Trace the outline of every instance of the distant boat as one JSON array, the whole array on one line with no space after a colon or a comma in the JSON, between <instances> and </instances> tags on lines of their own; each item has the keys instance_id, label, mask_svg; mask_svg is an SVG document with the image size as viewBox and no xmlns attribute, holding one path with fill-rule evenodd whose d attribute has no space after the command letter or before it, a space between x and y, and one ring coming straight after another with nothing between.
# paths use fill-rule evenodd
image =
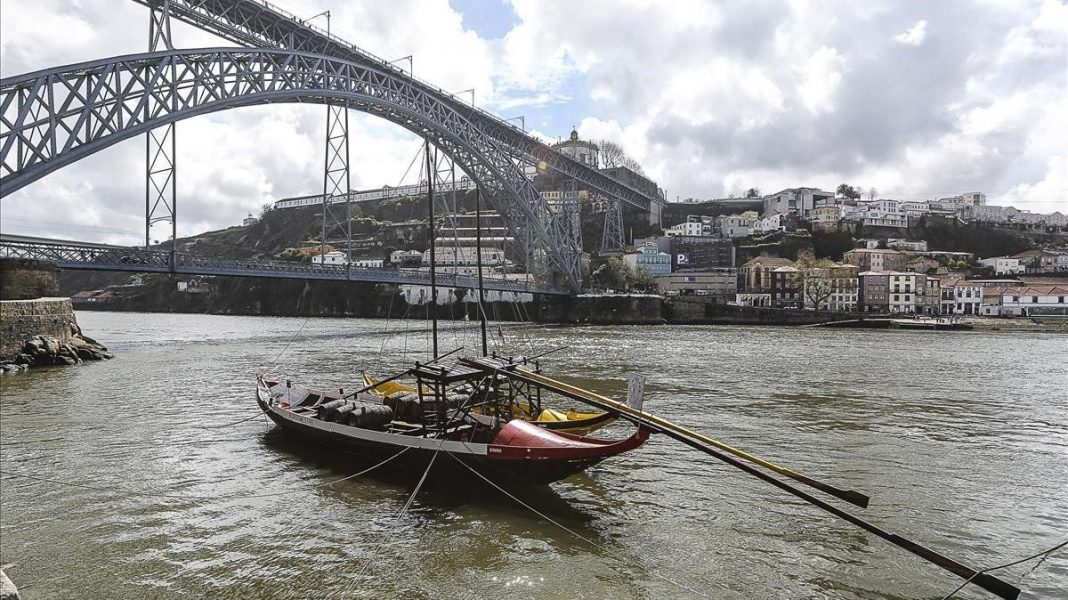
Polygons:
<instances>
[{"instance_id":1,"label":"distant boat","mask_svg":"<svg viewBox=\"0 0 1068 600\"><path fill-rule=\"evenodd\" d=\"M890 328L899 329L928 330L971 330L975 328L972 325L958 321L944 318L918 317L910 319L890 319Z\"/></svg>"}]
</instances>

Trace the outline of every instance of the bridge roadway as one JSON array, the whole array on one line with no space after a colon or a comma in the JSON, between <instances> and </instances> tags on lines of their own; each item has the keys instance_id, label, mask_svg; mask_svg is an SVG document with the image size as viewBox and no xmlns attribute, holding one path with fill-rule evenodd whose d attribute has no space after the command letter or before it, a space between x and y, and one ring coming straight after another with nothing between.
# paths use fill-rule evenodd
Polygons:
<instances>
[{"instance_id":1,"label":"bridge roadway","mask_svg":"<svg viewBox=\"0 0 1068 600\"><path fill-rule=\"evenodd\" d=\"M297 262L205 257L187 253L13 235L0 233L0 257L53 261L61 269L169 273L187 275L226 276L360 282L430 286L430 272L414 269L371 268L348 265L319 265ZM498 276L484 276L484 290L564 295L572 294L568 289ZM448 273L437 273L437 286L478 289L477 277Z\"/></svg>"}]
</instances>

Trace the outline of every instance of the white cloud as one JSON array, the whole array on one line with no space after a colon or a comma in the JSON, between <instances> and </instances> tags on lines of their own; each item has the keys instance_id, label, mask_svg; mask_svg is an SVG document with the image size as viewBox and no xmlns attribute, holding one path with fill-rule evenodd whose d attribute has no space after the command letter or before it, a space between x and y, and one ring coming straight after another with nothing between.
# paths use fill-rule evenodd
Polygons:
<instances>
[{"instance_id":1,"label":"white cloud","mask_svg":"<svg viewBox=\"0 0 1068 600\"><path fill-rule=\"evenodd\" d=\"M619 141L672 196L709 198L758 186L766 192L797 185L832 187L843 181L893 194L934 195L979 190L1033 210L1053 210L1068 202L1063 170L1068 158L1068 6L1056 0L976 0L970 3L902 3L890 0L842 4L800 0L754 0L745 4L640 0L511 0L518 24L501 39L487 40L468 30L446 0L399 0L333 6L333 31L388 60L414 53L414 74L452 91L475 87L478 104L510 116L522 113L543 139L559 138L577 122L582 136ZM325 108L311 105L272 105L213 114L178 123L180 233L230 225L265 201L321 189ZM3 200L4 230L116 241L143 228L144 140L128 141L53 174ZM146 46L147 11L136 3L111 0L4 0L0 31L0 69L4 77L50 66L142 51ZM356 113L351 116L354 187L397 184L419 143L413 135L390 123ZM230 45L189 27L175 26L175 39L180 47ZM320 0L287 0L287 10L309 16L329 7Z\"/></svg>"},{"instance_id":2,"label":"white cloud","mask_svg":"<svg viewBox=\"0 0 1068 600\"><path fill-rule=\"evenodd\" d=\"M905 45L918 46L922 45L926 37L926 33L927 21L921 19L915 23L912 27L898 35L894 36L894 40Z\"/></svg>"}]
</instances>

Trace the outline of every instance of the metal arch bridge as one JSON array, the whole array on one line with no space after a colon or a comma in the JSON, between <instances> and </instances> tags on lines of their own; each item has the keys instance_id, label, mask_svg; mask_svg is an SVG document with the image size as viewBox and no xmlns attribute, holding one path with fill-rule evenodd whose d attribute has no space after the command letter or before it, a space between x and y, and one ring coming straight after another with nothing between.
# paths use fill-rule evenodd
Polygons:
<instances>
[{"instance_id":1,"label":"metal arch bridge","mask_svg":"<svg viewBox=\"0 0 1068 600\"><path fill-rule=\"evenodd\" d=\"M49 69L0 80L0 198L55 170L123 140L190 117L235 107L278 102L310 102L343 106L383 117L431 141L474 179L517 239L529 238L536 251L528 252L545 272L564 275L564 283L576 291L580 286L580 249L566 220L552 213L523 170L526 165L555 170L607 196L647 210L652 200L647 195L553 150L509 124L389 65L264 3L251 0L136 0L152 8L152 31L165 31L169 47L169 15L241 44L271 47L246 49L171 50L118 57ZM161 10L164 18L160 25L155 14ZM176 221L172 200L171 224Z\"/></svg>"},{"instance_id":2,"label":"metal arch bridge","mask_svg":"<svg viewBox=\"0 0 1068 600\"><path fill-rule=\"evenodd\" d=\"M32 259L54 262L58 268L74 270L96 270L194 275L225 276L359 282L430 286L429 272L416 269L399 269L313 264L299 262L211 258L186 253L60 240L1 234L0 239L0 257ZM570 290L535 283L529 280L486 275L484 279L484 289L492 291L557 295L570 295ZM478 288L477 277L440 271L436 276L438 287Z\"/></svg>"}]
</instances>

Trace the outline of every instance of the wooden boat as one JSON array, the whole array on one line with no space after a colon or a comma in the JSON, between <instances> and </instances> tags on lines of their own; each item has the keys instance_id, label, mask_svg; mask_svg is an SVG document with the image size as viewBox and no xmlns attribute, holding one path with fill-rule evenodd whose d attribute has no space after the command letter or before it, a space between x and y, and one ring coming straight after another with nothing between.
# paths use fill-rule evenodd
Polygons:
<instances>
[{"instance_id":1,"label":"wooden boat","mask_svg":"<svg viewBox=\"0 0 1068 600\"><path fill-rule=\"evenodd\" d=\"M291 383L257 378L257 402L264 413L283 429L328 446L339 446L370 458L385 459L405 451L395 459L418 473L436 453L448 453L460 462L445 460L436 462L435 476L464 474L463 464L490 479L503 483L547 484L580 472L608 458L641 446L648 437L648 430L641 427L627 439L610 441L544 428L521 418L503 418L525 397L539 394L535 387L502 377L490 370L464 365L447 366L418 365L407 373L415 377L416 405L394 410L383 397L368 393L344 394L339 390L315 390ZM491 412L494 416L471 414L476 407Z\"/></svg>"},{"instance_id":2,"label":"wooden boat","mask_svg":"<svg viewBox=\"0 0 1068 600\"><path fill-rule=\"evenodd\" d=\"M511 417L525 420L545 429L553 431L582 435L589 434L617 420L618 416L608 412L582 412L571 410L561 410L540 407L540 398L533 398L530 402L514 406ZM364 385L374 395L384 399L417 393L417 387L393 381L381 382L364 373L363 378ZM471 417L487 424L496 417L488 407L479 407L471 410Z\"/></svg>"},{"instance_id":3,"label":"wooden boat","mask_svg":"<svg viewBox=\"0 0 1068 600\"><path fill-rule=\"evenodd\" d=\"M972 330L973 326L969 324L954 320L939 318L920 317L911 319L891 319L889 327L895 329L928 330L946 331L951 330Z\"/></svg>"}]
</instances>

